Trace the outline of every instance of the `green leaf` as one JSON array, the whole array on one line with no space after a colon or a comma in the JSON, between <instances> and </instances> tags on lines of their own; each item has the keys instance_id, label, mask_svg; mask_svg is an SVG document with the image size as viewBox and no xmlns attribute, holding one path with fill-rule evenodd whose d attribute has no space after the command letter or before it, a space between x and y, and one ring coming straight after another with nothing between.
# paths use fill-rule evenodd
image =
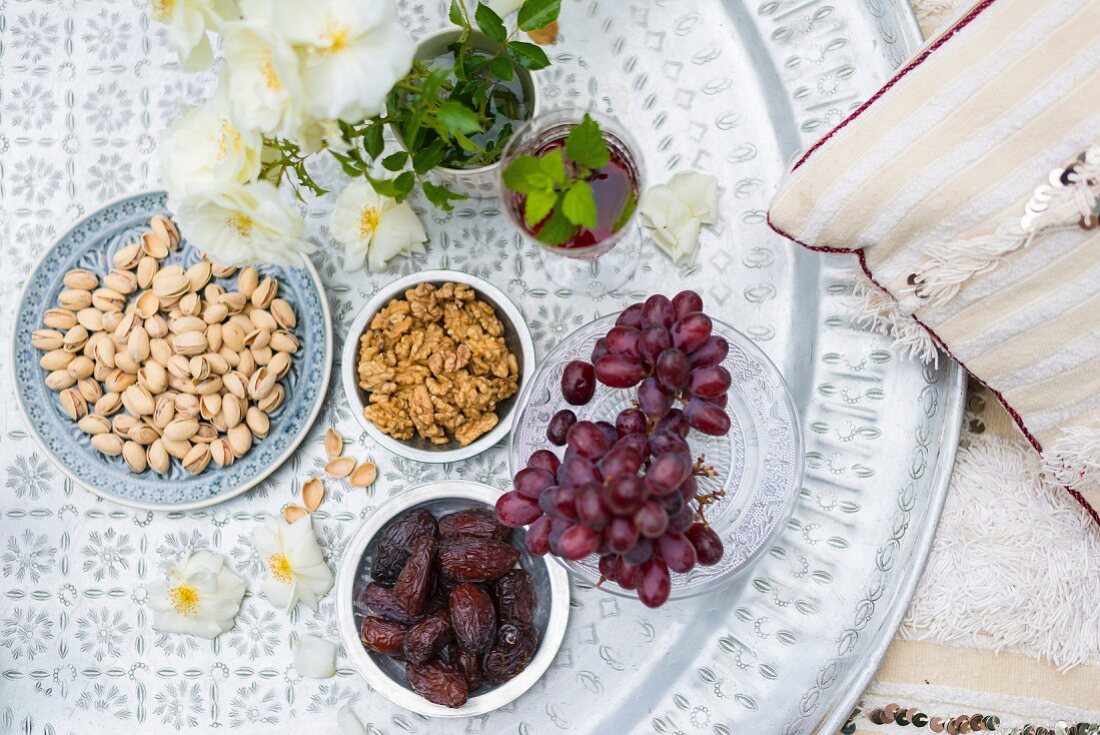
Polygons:
<instances>
[{"instance_id":1,"label":"green leaf","mask_svg":"<svg viewBox=\"0 0 1100 735\"><path fill-rule=\"evenodd\" d=\"M329 149L329 153L339 162L344 173L350 177L357 178L363 174L363 170L354 165L354 160L350 157Z\"/></svg>"},{"instance_id":2,"label":"green leaf","mask_svg":"<svg viewBox=\"0 0 1100 735\"><path fill-rule=\"evenodd\" d=\"M452 0L449 10L449 20L453 23L464 28L469 28L469 23L466 16L463 0Z\"/></svg>"},{"instance_id":3,"label":"green leaf","mask_svg":"<svg viewBox=\"0 0 1100 735\"><path fill-rule=\"evenodd\" d=\"M367 179L375 191L380 195L392 198L396 198L397 193L394 180L386 179L377 179L369 175L369 173L363 172L363 174Z\"/></svg>"},{"instance_id":4,"label":"green leaf","mask_svg":"<svg viewBox=\"0 0 1100 735\"><path fill-rule=\"evenodd\" d=\"M554 181L544 172L542 160L533 156L520 156L512 162L504 172L503 179L506 186L511 190L521 194L529 195L536 191L553 189Z\"/></svg>"},{"instance_id":5,"label":"green leaf","mask_svg":"<svg viewBox=\"0 0 1100 735\"><path fill-rule=\"evenodd\" d=\"M630 190L628 193L628 197L618 217L612 227L612 232L617 232L625 226L635 211L637 204L637 197L634 191Z\"/></svg>"},{"instance_id":6,"label":"green leaf","mask_svg":"<svg viewBox=\"0 0 1100 735\"><path fill-rule=\"evenodd\" d=\"M545 52L538 46L532 43L517 41L510 41L507 46L508 55L520 66L529 70L539 70L548 67L551 62Z\"/></svg>"},{"instance_id":7,"label":"green leaf","mask_svg":"<svg viewBox=\"0 0 1100 735\"><path fill-rule=\"evenodd\" d=\"M562 148L558 147L549 151L542 156L540 160L541 169L551 181L553 185L559 186L563 186L567 183L568 179L566 172Z\"/></svg>"},{"instance_id":8,"label":"green leaf","mask_svg":"<svg viewBox=\"0 0 1100 735\"><path fill-rule=\"evenodd\" d=\"M405 168L409 158L408 152L401 151L392 154L382 159L382 165L388 170L394 172L400 171Z\"/></svg>"},{"instance_id":9,"label":"green leaf","mask_svg":"<svg viewBox=\"0 0 1100 735\"><path fill-rule=\"evenodd\" d=\"M503 81L511 81L514 77L514 70L513 63L506 57L500 56L494 58L490 64L490 70L492 74Z\"/></svg>"},{"instance_id":10,"label":"green leaf","mask_svg":"<svg viewBox=\"0 0 1100 735\"><path fill-rule=\"evenodd\" d=\"M434 102L441 86L453 72L455 68L448 66L432 69L425 79L421 88L420 97L422 103L427 103Z\"/></svg>"},{"instance_id":11,"label":"green leaf","mask_svg":"<svg viewBox=\"0 0 1100 735\"><path fill-rule=\"evenodd\" d=\"M453 135L456 142L461 149L468 152L480 152L480 147L466 136L454 130Z\"/></svg>"},{"instance_id":12,"label":"green leaf","mask_svg":"<svg viewBox=\"0 0 1100 735\"><path fill-rule=\"evenodd\" d=\"M444 144L441 140L437 139L430 145L420 150L416 151L413 156L413 165L414 171L418 174L424 174L433 169L442 163L445 152Z\"/></svg>"},{"instance_id":13,"label":"green leaf","mask_svg":"<svg viewBox=\"0 0 1100 735\"><path fill-rule=\"evenodd\" d=\"M524 217L528 226L534 228L549 215L557 203L559 198L558 193L551 189L534 190L527 195L524 204Z\"/></svg>"},{"instance_id":14,"label":"green leaf","mask_svg":"<svg viewBox=\"0 0 1100 735\"><path fill-rule=\"evenodd\" d=\"M553 246L559 246L571 240L580 229L568 220L562 213L560 209L557 209L539 231L537 237L541 242Z\"/></svg>"},{"instance_id":15,"label":"green leaf","mask_svg":"<svg viewBox=\"0 0 1100 735\"><path fill-rule=\"evenodd\" d=\"M460 103L452 100L441 105L436 112L436 116L446 129L453 134L460 134L467 135L471 133L478 132L482 129L477 115L472 111Z\"/></svg>"},{"instance_id":16,"label":"green leaf","mask_svg":"<svg viewBox=\"0 0 1100 735\"><path fill-rule=\"evenodd\" d=\"M453 201L461 201L469 198L464 195L456 193L444 186L438 185L428 181L423 181L422 186L426 198L434 205L444 211L452 211L454 207L451 203Z\"/></svg>"},{"instance_id":17,"label":"green leaf","mask_svg":"<svg viewBox=\"0 0 1100 735\"><path fill-rule=\"evenodd\" d=\"M562 203L562 212L568 220L575 224L589 228L595 228L598 224L598 212L593 192L588 181L575 181L565 194Z\"/></svg>"},{"instance_id":18,"label":"green leaf","mask_svg":"<svg viewBox=\"0 0 1100 735\"><path fill-rule=\"evenodd\" d=\"M475 12L475 19L480 30L488 37L492 40L498 43L503 43L507 37L507 32L503 22L499 15L486 5L479 2Z\"/></svg>"},{"instance_id":19,"label":"green leaf","mask_svg":"<svg viewBox=\"0 0 1100 735\"><path fill-rule=\"evenodd\" d=\"M518 12L518 27L524 31L532 31L541 29L558 19L561 7L561 0L526 0Z\"/></svg>"},{"instance_id":20,"label":"green leaf","mask_svg":"<svg viewBox=\"0 0 1100 735\"><path fill-rule=\"evenodd\" d=\"M382 122L375 122L368 127L363 137L363 142L364 148L370 158L377 158L381 153L384 147L383 134L384 131Z\"/></svg>"},{"instance_id":21,"label":"green leaf","mask_svg":"<svg viewBox=\"0 0 1100 735\"><path fill-rule=\"evenodd\" d=\"M398 176L394 181L395 194L394 197L400 204L411 192L416 183L416 175L410 171L406 171Z\"/></svg>"},{"instance_id":22,"label":"green leaf","mask_svg":"<svg viewBox=\"0 0 1100 735\"><path fill-rule=\"evenodd\" d=\"M590 170L597 170L608 164L610 157L610 153L599 126L587 113L581 123L570 132L566 139L565 152L571 161Z\"/></svg>"}]
</instances>

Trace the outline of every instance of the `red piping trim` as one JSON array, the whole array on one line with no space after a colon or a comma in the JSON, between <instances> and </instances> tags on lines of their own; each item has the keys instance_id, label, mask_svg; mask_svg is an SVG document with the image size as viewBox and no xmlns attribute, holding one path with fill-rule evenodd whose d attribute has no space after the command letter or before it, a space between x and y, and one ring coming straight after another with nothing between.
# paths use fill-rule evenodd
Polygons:
<instances>
[{"instance_id":1,"label":"red piping trim","mask_svg":"<svg viewBox=\"0 0 1100 735\"><path fill-rule=\"evenodd\" d=\"M924 62L931 54L942 46L956 34L965 28L996 0L983 0L973 8L950 29L938 38L920 54L905 65L902 69L871 97L839 124L807 150L792 168L792 172L801 167L811 155L876 102L913 70Z\"/></svg>"}]
</instances>

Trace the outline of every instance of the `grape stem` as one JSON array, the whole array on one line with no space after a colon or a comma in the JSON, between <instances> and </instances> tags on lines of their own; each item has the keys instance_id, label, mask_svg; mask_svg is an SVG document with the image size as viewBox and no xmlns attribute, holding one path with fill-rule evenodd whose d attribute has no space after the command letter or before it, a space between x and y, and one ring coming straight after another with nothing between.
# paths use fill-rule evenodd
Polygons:
<instances>
[{"instance_id":1,"label":"grape stem","mask_svg":"<svg viewBox=\"0 0 1100 735\"><path fill-rule=\"evenodd\" d=\"M715 477L719 475L713 465L709 465L705 464L705 455L700 455L698 459L693 466L693 473L695 476L708 477Z\"/></svg>"},{"instance_id":2,"label":"grape stem","mask_svg":"<svg viewBox=\"0 0 1100 735\"><path fill-rule=\"evenodd\" d=\"M705 517L705 510L706 506L716 502L727 495L725 488L708 493L696 495L696 501L698 505L696 512L696 519L700 522L709 527Z\"/></svg>"}]
</instances>

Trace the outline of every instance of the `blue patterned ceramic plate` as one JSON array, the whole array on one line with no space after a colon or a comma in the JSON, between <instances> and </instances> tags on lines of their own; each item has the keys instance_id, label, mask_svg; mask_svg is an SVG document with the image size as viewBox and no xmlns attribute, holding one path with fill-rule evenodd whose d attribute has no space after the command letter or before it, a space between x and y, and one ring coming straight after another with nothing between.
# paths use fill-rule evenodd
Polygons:
<instances>
[{"instance_id":1,"label":"blue patterned ceramic plate","mask_svg":"<svg viewBox=\"0 0 1100 735\"><path fill-rule=\"evenodd\" d=\"M294 332L301 346L285 379L286 400L271 416L269 436L255 441L249 453L227 468L212 466L194 478L174 459L169 473L162 477L149 470L139 475L131 472L121 458L109 458L92 449L88 438L62 410L56 394L44 385L45 371L38 366L40 352L31 345L31 332L42 327L43 312L56 304L64 273L74 268L86 268L103 276L115 251L139 238L154 214L166 212L165 193L160 191L137 194L115 201L78 222L49 249L26 281L13 327L12 361L16 394L33 434L46 453L77 483L107 499L130 506L154 510L184 510L213 505L240 494L268 477L298 446L318 415L328 386L333 346L329 309L318 274L306 258L301 268L260 267L261 275L274 277L279 283L279 296L292 304L299 322ZM185 241L180 250L164 262L189 267L200 257ZM235 279L221 281L222 286L235 289Z\"/></svg>"}]
</instances>

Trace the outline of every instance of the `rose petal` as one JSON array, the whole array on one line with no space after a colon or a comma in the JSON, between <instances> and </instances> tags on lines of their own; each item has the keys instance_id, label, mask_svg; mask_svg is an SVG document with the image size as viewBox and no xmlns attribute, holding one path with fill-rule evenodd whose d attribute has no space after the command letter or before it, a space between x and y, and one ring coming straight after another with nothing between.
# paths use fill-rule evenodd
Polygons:
<instances>
[{"instance_id":1,"label":"rose petal","mask_svg":"<svg viewBox=\"0 0 1100 735\"><path fill-rule=\"evenodd\" d=\"M355 713L349 706L345 705L338 710L337 715L337 723L343 735L368 735L368 732L362 724Z\"/></svg>"},{"instance_id":2,"label":"rose petal","mask_svg":"<svg viewBox=\"0 0 1100 735\"><path fill-rule=\"evenodd\" d=\"M328 641L310 635L306 635L301 637L295 645L294 656L294 664L299 673L304 677L316 679L326 679L335 676L336 645Z\"/></svg>"}]
</instances>

